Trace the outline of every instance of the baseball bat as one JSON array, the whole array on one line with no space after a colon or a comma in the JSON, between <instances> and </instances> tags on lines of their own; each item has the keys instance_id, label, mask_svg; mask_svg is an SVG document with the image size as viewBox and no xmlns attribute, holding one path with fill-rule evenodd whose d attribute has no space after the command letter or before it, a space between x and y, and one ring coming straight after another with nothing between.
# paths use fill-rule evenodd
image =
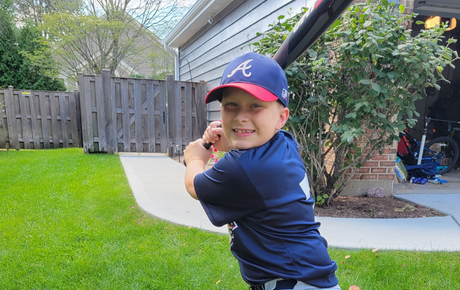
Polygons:
<instances>
[{"instance_id":1,"label":"baseball bat","mask_svg":"<svg viewBox=\"0 0 460 290\"><path fill-rule=\"evenodd\" d=\"M316 1L310 0L307 9L307 11L298 22L277 51L273 58L281 67L284 70L312 45L316 42L319 38L339 17L346 9L353 0L318 0ZM203 143L204 148L209 149L212 145L212 143Z\"/></svg>"},{"instance_id":2,"label":"baseball bat","mask_svg":"<svg viewBox=\"0 0 460 290\"><path fill-rule=\"evenodd\" d=\"M339 17L346 9L353 0L318 0L316 1L310 1L306 12L297 23L275 54L273 58L281 67L284 70L317 41L320 37Z\"/></svg>"}]
</instances>

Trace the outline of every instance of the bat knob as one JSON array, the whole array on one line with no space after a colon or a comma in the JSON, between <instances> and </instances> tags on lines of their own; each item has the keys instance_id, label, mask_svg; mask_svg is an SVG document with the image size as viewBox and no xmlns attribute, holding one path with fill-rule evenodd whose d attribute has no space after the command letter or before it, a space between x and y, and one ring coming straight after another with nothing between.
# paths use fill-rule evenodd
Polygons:
<instances>
[{"instance_id":1,"label":"bat knob","mask_svg":"<svg viewBox=\"0 0 460 290\"><path fill-rule=\"evenodd\" d=\"M213 144L214 143L209 142L211 143L205 143L205 142L202 144L205 149L209 150L210 148Z\"/></svg>"},{"instance_id":2,"label":"bat knob","mask_svg":"<svg viewBox=\"0 0 460 290\"><path fill-rule=\"evenodd\" d=\"M203 147L208 150L209 150L209 148L214 144L210 142L208 143L203 143ZM221 128L222 127L222 123L220 123L217 127L217 128ZM219 139L221 136L222 135L218 135Z\"/></svg>"},{"instance_id":3,"label":"bat knob","mask_svg":"<svg viewBox=\"0 0 460 290\"><path fill-rule=\"evenodd\" d=\"M206 142L202 143L202 146L207 150L209 150L213 144L214 143L208 142L210 143L204 143ZM218 127L221 128L222 126L222 124L219 124ZM184 159L183 163L186 167L186 163ZM221 137L221 135L217 135L220 137Z\"/></svg>"}]
</instances>

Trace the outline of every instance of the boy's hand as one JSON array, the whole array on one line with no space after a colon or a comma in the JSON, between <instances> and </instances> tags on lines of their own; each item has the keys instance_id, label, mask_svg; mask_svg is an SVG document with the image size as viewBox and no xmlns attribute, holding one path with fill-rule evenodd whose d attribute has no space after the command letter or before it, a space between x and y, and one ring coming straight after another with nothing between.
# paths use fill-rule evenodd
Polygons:
<instances>
[{"instance_id":1,"label":"boy's hand","mask_svg":"<svg viewBox=\"0 0 460 290\"><path fill-rule=\"evenodd\" d=\"M208 150L203 147L203 139L199 139L197 140L189 143L184 152L184 159L188 167L193 161L200 161L204 164L203 165L207 163L210 158L212 154L212 150Z\"/></svg>"},{"instance_id":2,"label":"boy's hand","mask_svg":"<svg viewBox=\"0 0 460 290\"><path fill-rule=\"evenodd\" d=\"M188 145L184 152L184 159L186 164L187 164L185 176L185 186L187 191L193 198L197 199L196 191L194 187L194 180L196 176L204 171L206 162L209 160L212 154L212 150L208 150L203 147L203 139L198 139Z\"/></svg>"},{"instance_id":3,"label":"boy's hand","mask_svg":"<svg viewBox=\"0 0 460 290\"><path fill-rule=\"evenodd\" d=\"M222 128L221 127L221 122L219 121L215 121L210 124L205 131L202 138L203 138L205 144L206 143L212 143L214 148L215 148L220 151L227 152L235 148L228 140L225 136Z\"/></svg>"}]
</instances>

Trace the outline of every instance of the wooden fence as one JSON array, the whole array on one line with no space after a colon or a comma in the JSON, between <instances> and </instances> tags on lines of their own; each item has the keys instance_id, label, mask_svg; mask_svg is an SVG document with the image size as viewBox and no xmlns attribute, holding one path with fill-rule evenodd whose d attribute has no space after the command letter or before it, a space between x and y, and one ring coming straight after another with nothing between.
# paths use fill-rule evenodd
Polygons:
<instances>
[{"instance_id":1,"label":"wooden fence","mask_svg":"<svg viewBox=\"0 0 460 290\"><path fill-rule=\"evenodd\" d=\"M82 142L80 121L79 92L55 92L14 90L12 86L7 89L0 89L0 148L25 149L44 149L70 147L82 147Z\"/></svg>"},{"instance_id":2,"label":"wooden fence","mask_svg":"<svg viewBox=\"0 0 460 290\"><path fill-rule=\"evenodd\" d=\"M206 126L206 108L204 102L204 98L206 94L206 86L204 82L197 83L174 81L173 76L168 76L167 80L155 80L111 77L108 70L103 70L102 75L79 75L79 84L81 107L83 146L85 152L153 152L170 153L177 150L182 151L189 142L200 137Z\"/></svg>"}]
</instances>

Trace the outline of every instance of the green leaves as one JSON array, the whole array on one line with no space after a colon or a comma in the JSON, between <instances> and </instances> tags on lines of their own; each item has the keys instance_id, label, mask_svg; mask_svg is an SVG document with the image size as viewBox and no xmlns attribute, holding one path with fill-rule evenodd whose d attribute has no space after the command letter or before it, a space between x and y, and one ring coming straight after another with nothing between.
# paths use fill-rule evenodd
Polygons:
<instances>
[{"instance_id":1,"label":"green leaves","mask_svg":"<svg viewBox=\"0 0 460 290\"><path fill-rule=\"evenodd\" d=\"M368 85L372 84L372 81L369 79L363 79L358 82L359 83L363 84Z\"/></svg>"},{"instance_id":2,"label":"green leaves","mask_svg":"<svg viewBox=\"0 0 460 290\"><path fill-rule=\"evenodd\" d=\"M316 197L316 204L320 206L324 204L329 196L328 194L318 194Z\"/></svg>"},{"instance_id":3,"label":"green leaves","mask_svg":"<svg viewBox=\"0 0 460 290\"><path fill-rule=\"evenodd\" d=\"M378 93L380 93L380 86L376 83L371 83L372 89L373 89Z\"/></svg>"},{"instance_id":4,"label":"green leaves","mask_svg":"<svg viewBox=\"0 0 460 290\"><path fill-rule=\"evenodd\" d=\"M405 29L405 24L412 21L412 15L394 15L395 10L404 10L403 6L398 7L386 1L368 1L351 6L340 18L340 24L330 28L308 51L309 58L301 56L296 63L286 70L291 96L289 121L287 125L302 149L302 156L306 165L316 197L317 203L327 202L339 194L345 184L340 179L343 172L359 167L374 154L397 139L395 128L404 128L405 123L401 120L402 116L408 116L407 124L414 125L412 117L418 114L415 109L414 102L421 98L420 93L429 85L439 89L437 79L443 79L442 70L446 66L459 58L448 46L451 42L447 41L445 46L439 45L444 30L423 31L418 35L412 36L410 29ZM296 15L290 19L281 18L284 22L279 24L280 31L266 34L266 38L259 41L258 52L270 54L275 51L281 42L275 39L287 33L281 29L295 24L300 16Z\"/></svg>"},{"instance_id":5,"label":"green leaves","mask_svg":"<svg viewBox=\"0 0 460 290\"><path fill-rule=\"evenodd\" d=\"M12 14L7 16L7 11L0 9L0 87L5 87L12 86L17 89L36 90L40 90L65 91L66 89L62 81L56 79L58 72L55 62L52 57L50 44L45 38L41 36L41 32L31 21L27 21L20 29L16 28L14 19Z\"/></svg>"},{"instance_id":6,"label":"green leaves","mask_svg":"<svg viewBox=\"0 0 460 290\"><path fill-rule=\"evenodd\" d=\"M349 113L344 117L347 118L353 118L353 119L357 117L357 114L354 112L350 113Z\"/></svg>"}]
</instances>

